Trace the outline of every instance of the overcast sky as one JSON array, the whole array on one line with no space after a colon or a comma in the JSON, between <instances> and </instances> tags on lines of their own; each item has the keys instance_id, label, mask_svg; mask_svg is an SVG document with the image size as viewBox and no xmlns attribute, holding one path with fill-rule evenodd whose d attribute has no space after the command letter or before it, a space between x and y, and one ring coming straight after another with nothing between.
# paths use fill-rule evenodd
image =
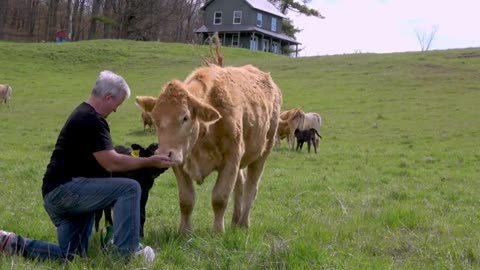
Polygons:
<instances>
[{"instance_id":1,"label":"overcast sky","mask_svg":"<svg viewBox=\"0 0 480 270\"><path fill-rule=\"evenodd\" d=\"M436 33L429 50L455 48L480 47L480 0L312 0L308 7L318 9L327 19L308 17L291 12L286 15L294 21L294 26L304 30L296 35L297 41L301 42L300 48L304 48L300 56L328 55L359 52L364 53L371 52L378 53L416 51L420 51L420 44L415 33L430 35L436 26Z\"/></svg>"}]
</instances>

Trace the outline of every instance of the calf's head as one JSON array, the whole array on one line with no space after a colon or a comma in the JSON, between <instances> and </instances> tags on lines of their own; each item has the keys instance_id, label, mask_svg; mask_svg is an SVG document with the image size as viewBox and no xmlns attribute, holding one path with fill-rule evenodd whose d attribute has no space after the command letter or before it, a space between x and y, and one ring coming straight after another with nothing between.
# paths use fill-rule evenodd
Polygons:
<instances>
[{"instance_id":1,"label":"calf's head","mask_svg":"<svg viewBox=\"0 0 480 270\"><path fill-rule=\"evenodd\" d=\"M201 128L218 121L221 117L218 111L206 102L192 95L188 92L187 85L179 81L175 80L168 83L157 99L154 107L152 111L152 118L157 131L158 141L159 145L156 154L161 156L169 161L175 166L183 163L188 156L199 137Z\"/></svg>"}]
</instances>

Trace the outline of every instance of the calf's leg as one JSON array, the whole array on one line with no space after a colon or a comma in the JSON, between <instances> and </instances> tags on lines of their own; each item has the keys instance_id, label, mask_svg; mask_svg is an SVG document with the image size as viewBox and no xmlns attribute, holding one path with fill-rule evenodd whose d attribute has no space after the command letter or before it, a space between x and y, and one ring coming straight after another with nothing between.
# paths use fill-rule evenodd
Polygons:
<instances>
[{"instance_id":1,"label":"calf's leg","mask_svg":"<svg viewBox=\"0 0 480 270\"><path fill-rule=\"evenodd\" d=\"M214 219L213 230L218 233L224 233L224 217L228 202L229 197L233 189L239 174L239 160L231 159L227 157L228 163L224 167L219 170L218 177L212 192L212 205L214 212Z\"/></svg>"},{"instance_id":2,"label":"calf's leg","mask_svg":"<svg viewBox=\"0 0 480 270\"><path fill-rule=\"evenodd\" d=\"M241 216L242 210L242 204L244 188L245 180L245 169L241 169L243 170L239 170L234 189L234 204L232 220L232 224L234 225L238 225Z\"/></svg>"},{"instance_id":3,"label":"calf's leg","mask_svg":"<svg viewBox=\"0 0 480 270\"><path fill-rule=\"evenodd\" d=\"M195 191L193 186L193 182L191 179L182 169L177 167L173 167L174 172L176 176L180 207L181 216L180 221L180 227L179 229L180 233L185 234L192 232L191 220L191 216L195 203Z\"/></svg>"}]
</instances>

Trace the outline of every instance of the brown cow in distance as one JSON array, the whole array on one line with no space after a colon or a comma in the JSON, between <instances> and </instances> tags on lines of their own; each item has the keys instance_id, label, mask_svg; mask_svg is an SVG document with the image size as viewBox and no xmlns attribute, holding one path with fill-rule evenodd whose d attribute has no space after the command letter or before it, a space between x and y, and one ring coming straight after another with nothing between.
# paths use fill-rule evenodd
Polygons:
<instances>
[{"instance_id":1,"label":"brown cow in distance","mask_svg":"<svg viewBox=\"0 0 480 270\"><path fill-rule=\"evenodd\" d=\"M282 97L281 92L268 73L263 72L251 65L239 67L222 67L211 65L194 70L185 81L174 80L167 83L157 100L152 112L152 117L157 131L159 147L155 153L172 162L178 188L181 215L180 224L180 233L192 232L191 217L195 203L195 195L194 182L201 184L207 176L216 170L218 174L211 196L211 201L214 213L213 230L220 233L224 233L224 217L230 193L234 192L232 226L249 227L250 212L254 202L265 163L272 149L279 119Z\"/></svg>"},{"instance_id":2,"label":"brown cow in distance","mask_svg":"<svg viewBox=\"0 0 480 270\"><path fill-rule=\"evenodd\" d=\"M135 104L141 108L144 112L151 112L154 106L156 101L156 97L146 96L136 96L135 99Z\"/></svg>"},{"instance_id":3,"label":"brown cow in distance","mask_svg":"<svg viewBox=\"0 0 480 270\"><path fill-rule=\"evenodd\" d=\"M297 108L294 108L289 110L283 111L281 112L280 117L281 121L284 122L282 126L284 127L282 131L279 135L280 136L286 132L288 131L287 141L291 150L294 150L295 140L294 132L297 128L301 130L303 129L304 124L305 114L301 109ZM284 126L287 124L288 128Z\"/></svg>"}]
</instances>

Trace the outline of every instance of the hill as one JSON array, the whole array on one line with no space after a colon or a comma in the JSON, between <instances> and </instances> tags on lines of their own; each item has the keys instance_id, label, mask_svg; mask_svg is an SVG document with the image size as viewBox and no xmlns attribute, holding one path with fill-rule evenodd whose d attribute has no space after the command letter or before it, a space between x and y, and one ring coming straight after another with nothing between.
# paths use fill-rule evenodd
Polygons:
<instances>
[{"instance_id":1,"label":"hill","mask_svg":"<svg viewBox=\"0 0 480 270\"><path fill-rule=\"evenodd\" d=\"M478 201L479 178L480 96L480 48L389 54L361 54L300 58L291 58L241 49L223 48L227 65L252 64L270 73L283 92L283 110L296 107L321 113L324 121L319 155L288 151L284 142L269 158L251 217L251 228L247 231L228 229L224 236L210 235L212 215L210 195L214 174L197 188L198 196L194 214L195 234L185 238L176 233L179 215L175 178L170 171L157 179L148 203L145 241L159 251L154 268L171 269L472 269L480 268ZM86 98L100 70L109 69L124 76L132 89L132 95L157 95L168 80L185 78L192 70L202 64L201 56L208 54L208 47L148 42L99 40L64 44L41 43L35 44L0 42L0 82L13 85L11 108L0 105L0 196L3 202L0 206L0 229L10 230L39 239L55 241L55 231L42 206L40 191L42 177L60 128L73 107ZM155 135L143 132L139 110L130 98L109 120L115 144L148 143L156 140ZM71 263L74 269L92 268L99 269L120 267L101 254L94 234L91 258ZM18 258L13 263L20 269L29 268L49 269L59 267L54 263L38 263ZM1 259L0 268L10 268L12 261ZM227 225L231 216L230 209L227 213ZM125 268L140 267L134 263Z\"/></svg>"}]
</instances>

